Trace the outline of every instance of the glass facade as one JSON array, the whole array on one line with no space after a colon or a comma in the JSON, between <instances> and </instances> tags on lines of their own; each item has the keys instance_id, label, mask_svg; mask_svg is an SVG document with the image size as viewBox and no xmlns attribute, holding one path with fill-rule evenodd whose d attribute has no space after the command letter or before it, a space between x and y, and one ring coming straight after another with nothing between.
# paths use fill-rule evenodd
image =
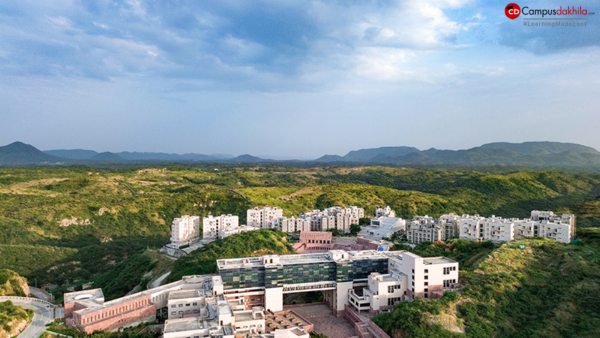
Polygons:
<instances>
[{"instance_id":1,"label":"glass facade","mask_svg":"<svg viewBox=\"0 0 600 338\"><path fill-rule=\"evenodd\" d=\"M352 280L361 279L367 279L371 272L378 272L384 274L388 273L388 258L381 258L380 259L376 259L356 260L352 261Z\"/></svg>"},{"instance_id":2,"label":"glass facade","mask_svg":"<svg viewBox=\"0 0 600 338\"><path fill-rule=\"evenodd\" d=\"M224 289L232 289L258 287L272 288L290 284L313 283L327 281L344 282L367 278L371 272L378 272L384 274L388 273L388 259L383 257L378 259L372 259L345 261L337 263L333 262L310 263L304 264L289 264L281 266L271 267L266 268L263 266L248 268L236 268L219 270L224 285Z\"/></svg>"}]
</instances>

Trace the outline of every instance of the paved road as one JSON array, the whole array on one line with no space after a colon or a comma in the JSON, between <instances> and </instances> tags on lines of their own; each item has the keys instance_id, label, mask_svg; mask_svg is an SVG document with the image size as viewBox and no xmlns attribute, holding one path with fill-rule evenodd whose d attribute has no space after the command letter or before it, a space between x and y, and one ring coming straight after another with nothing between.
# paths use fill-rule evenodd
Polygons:
<instances>
[{"instance_id":1,"label":"paved road","mask_svg":"<svg viewBox=\"0 0 600 338\"><path fill-rule=\"evenodd\" d=\"M31 323L17 338L38 338L46 329L46 324L52 322L54 319L54 309L44 304L29 300L16 300L10 299L14 304L30 309L34 310L34 315L33 319Z\"/></svg>"},{"instance_id":2,"label":"paved road","mask_svg":"<svg viewBox=\"0 0 600 338\"><path fill-rule=\"evenodd\" d=\"M50 297L48 297L48 294L38 289L31 287L30 288L30 294L38 298L46 301L50 301Z\"/></svg>"},{"instance_id":3,"label":"paved road","mask_svg":"<svg viewBox=\"0 0 600 338\"><path fill-rule=\"evenodd\" d=\"M170 274L171 271L169 271L162 275L152 282L150 288L155 288L161 285L162 281L167 278Z\"/></svg>"}]
</instances>

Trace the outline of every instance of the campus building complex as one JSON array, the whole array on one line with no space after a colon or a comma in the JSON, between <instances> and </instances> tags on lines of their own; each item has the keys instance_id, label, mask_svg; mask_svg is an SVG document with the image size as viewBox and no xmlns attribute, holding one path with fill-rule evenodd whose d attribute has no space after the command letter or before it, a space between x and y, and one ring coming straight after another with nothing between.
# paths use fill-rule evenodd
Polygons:
<instances>
[{"instance_id":1,"label":"campus building complex","mask_svg":"<svg viewBox=\"0 0 600 338\"><path fill-rule=\"evenodd\" d=\"M442 257L423 258L409 252L355 251L331 250L325 253L278 255L217 260L217 274L202 276L186 276L182 280L105 303L101 289L87 290L65 294L65 313L67 325L89 333L98 330L111 330L153 320L157 313L167 317L164 328L164 338L205 337L219 337L230 338L249 335L257 337L306 337L313 326L309 321L291 310L283 310L283 298L285 294L318 291L323 292L325 302L336 316L343 316L347 311L376 313L391 307L394 303L416 297L439 298L445 291L458 289L458 262ZM271 316L281 316L276 326L271 320L267 320Z\"/></svg>"},{"instance_id":2,"label":"campus building complex","mask_svg":"<svg viewBox=\"0 0 600 338\"><path fill-rule=\"evenodd\" d=\"M516 239L528 237L542 237L568 244L574 236L576 224L574 215L570 214L556 215L550 211L541 211L533 210L529 219L505 218L495 216L487 217L476 215L461 215L447 214L437 218L427 216L416 216L406 222L406 236L409 242L416 244L427 241L433 242L453 238L473 240L488 240L496 242L509 241Z\"/></svg>"},{"instance_id":3,"label":"campus building complex","mask_svg":"<svg viewBox=\"0 0 600 338\"><path fill-rule=\"evenodd\" d=\"M559 216L550 211L539 211L535 210L531 212L531 218L527 219L519 219L515 218L507 219L493 216L488 218L478 216L464 215L459 219L460 225L459 237L465 239L476 240L509 241L515 239L530 237L542 237L558 241L564 243L569 243L575 232L575 216L571 214L565 214Z\"/></svg>"}]
</instances>

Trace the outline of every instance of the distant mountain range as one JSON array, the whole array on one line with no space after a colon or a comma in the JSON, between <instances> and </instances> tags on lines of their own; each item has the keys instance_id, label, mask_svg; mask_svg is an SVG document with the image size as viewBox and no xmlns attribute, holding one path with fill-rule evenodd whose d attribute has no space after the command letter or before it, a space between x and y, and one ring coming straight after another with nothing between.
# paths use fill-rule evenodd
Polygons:
<instances>
[{"instance_id":1,"label":"distant mountain range","mask_svg":"<svg viewBox=\"0 0 600 338\"><path fill-rule=\"evenodd\" d=\"M344 156L326 155L316 160L316 162L335 163L357 163L399 165L442 165L446 164L461 165L500 165L542 167L554 166L563 167L591 167L600 165L600 152L590 147L571 143L545 142L536 142L514 143L498 142L500 143L491 143L465 150L441 150L433 148L421 151L412 147L386 147L353 151Z\"/></svg>"},{"instance_id":2,"label":"distant mountain range","mask_svg":"<svg viewBox=\"0 0 600 338\"><path fill-rule=\"evenodd\" d=\"M236 163L271 163L344 164L354 165L361 164L388 165L456 165L479 166L501 165L507 166L547 167L600 168L600 152L590 147L572 143L542 142L509 143L503 142L491 143L465 150L441 150L433 148L425 150L404 146L354 150L343 156L335 155L326 155L311 161L288 160L282 161L261 158L247 154L236 157L220 154L207 155L190 153L180 154L141 152L99 153L95 151L82 149L41 151L31 145L15 142L6 146L0 147L0 165L52 164L57 165L111 163L166 163L170 162L191 163L195 162Z\"/></svg>"}]
</instances>

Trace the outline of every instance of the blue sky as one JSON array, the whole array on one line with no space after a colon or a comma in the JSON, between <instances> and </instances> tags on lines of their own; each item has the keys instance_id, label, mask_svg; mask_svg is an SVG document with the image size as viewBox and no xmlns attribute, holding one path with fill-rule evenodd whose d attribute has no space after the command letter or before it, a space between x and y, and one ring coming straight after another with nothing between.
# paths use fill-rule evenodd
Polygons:
<instances>
[{"instance_id":1,"label":"blue sky","mask_svg":"<svg viewBox=\"0 0 600 338\"><path fill-rule=\"evenodd\" d=\"M600 94L600 37L599 6L593 1L580 1L576 4L598 14L589 16L586 27L524 27L523 16L511 21L503 14L507 2L452 0L369 1L102 1L17 1L0 3L0 145L19 140L43 149L91 149L99 151L144 151L249 154L282 158L312 158L327 154L344 154L353 149L384 146L405 145L420 148L462 149L497 141L518 142L540 140L581 143L600 149ZM575 5L555 0L520 3L531 8L555 8Z\"/></svg>"}]
</instances>

